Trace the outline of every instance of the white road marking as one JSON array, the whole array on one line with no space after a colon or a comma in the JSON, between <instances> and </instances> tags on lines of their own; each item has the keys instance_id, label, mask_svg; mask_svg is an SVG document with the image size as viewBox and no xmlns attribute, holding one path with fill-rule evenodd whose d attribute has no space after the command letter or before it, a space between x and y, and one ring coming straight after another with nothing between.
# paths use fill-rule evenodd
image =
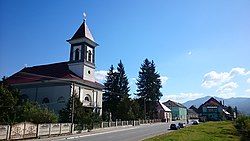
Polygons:
<instances>
[{"instance_id":1,"label":"white road marking","mask_svg":"<svg viewBox=\"0 0 250 141\"><path fill-rule=\"evenodd\" d=\"M132 127L134 128L129 128L117 130L110 131L97 133L84 135L77 136L65 138L63 139L58 139L61 140L68 140L80 138L85 137L93 136L105 134L117 132L129 130L135 129L140 127Z\"/></svg>"}]
</instances>

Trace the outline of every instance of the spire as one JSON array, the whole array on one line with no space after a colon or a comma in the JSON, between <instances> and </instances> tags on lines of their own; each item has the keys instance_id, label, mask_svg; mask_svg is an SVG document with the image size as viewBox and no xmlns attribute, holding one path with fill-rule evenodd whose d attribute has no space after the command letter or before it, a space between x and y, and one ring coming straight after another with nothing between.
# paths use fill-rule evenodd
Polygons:
<instances>
[{"instance_id":1,"label":"spire","mask_svg":"<svg viewBox=\"0 0 250 141\"><path fill-rule=\"evenodd\" d=\"M86 18L87 16L85 12L83 14L83 22L76 32L70 40L72 40L82 38L87 38L94 42L95 42L93 37L86 23Z\"/></svg>"}]
</instances>

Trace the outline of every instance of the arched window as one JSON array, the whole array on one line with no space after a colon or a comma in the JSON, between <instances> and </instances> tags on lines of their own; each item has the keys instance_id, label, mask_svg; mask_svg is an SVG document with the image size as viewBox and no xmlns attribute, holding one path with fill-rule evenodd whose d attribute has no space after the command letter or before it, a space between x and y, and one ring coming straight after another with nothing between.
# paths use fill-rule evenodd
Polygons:
<instances>
[{"instance_id":1,"label":"arched window","mask_svg":"<svg viewBox=\"0 0 250 141\"><path fill-rule=\"evenodd\" d=\"M88 52L88 61L91 62L91 56L92 54L90 50Z\"/></svg>"},{"instance_id":2,"label":"arched window","mask_svg":"<svg viewBox=\"0 0 250 141\"><path fill-rule=\"evenodd\" d=\"M75 61L79 60L80 59L80 55L78 47L75 51Z\"/></svg>"},{"instance_id":3,"label":"arched window","mask_svg":"<svg viewBox=\"0 0 250 141\"><path fill-rule=\"evenodd\" d=\"M89 98L90 97L85 97L85 101L90 101Z\"/></svg>"},{"instance_id":4,"label":"arched window","mask_svg":"<svg viewBox=\"0 0 250 141\"><path fill-rule=\"evenodd\" d=\"M91 98L89 94L87 94L84 99L85 101L90 102L91 102Z\"/></svg>"},{"instance_id":5,"label":"arched window","mask_svg":"<svg viewBox=\"0 0 250 141\"><path fill-rule=\"evenodd\" d=\"M49 103L49 99L46 97L45 97L42 102L42 104L44 104Z\"/></svg>"},{"instance_id":6,"label":"arched window","mask_svg":"<svg viewBox=\"0 0 250 141\"><path fill-rule=\"evenodd\" d=\"M65 103L65 100L63 96L62 96L58 98L57 101L59 103Z\"/></svg>"}]
</instances>

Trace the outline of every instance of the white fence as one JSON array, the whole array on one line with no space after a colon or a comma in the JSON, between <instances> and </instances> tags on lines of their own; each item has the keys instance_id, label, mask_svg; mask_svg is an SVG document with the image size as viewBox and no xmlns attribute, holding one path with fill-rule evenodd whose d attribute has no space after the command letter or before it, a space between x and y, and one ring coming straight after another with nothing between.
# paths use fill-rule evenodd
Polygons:
<instances>
[{"instance_id":1,"label":"white fence","mask_svg":"<svg viewBox=\"0 0 250 141\"><path fill-rule=\"evenodd\" d=\"M37 138L43 136L58 135L62 134L66 134L71 133L71 123L65 123L47 124L35 124L27 122L22 122L24 123L19 123L11 126L7 125L0 125L0 140L11 140L20 139L33 138Z\"/></svg>"},{"instance_id":2,"label":"white fence","mask_svg":"<svg viewBox=\"0 0 250 141\"><path fill-rule=\"evenodd\" d=\"M47 136L56 135L67 134L71 133L71 129L72 125L71 123L61 123L41 124L35 124L28 122L23 122L11 126L7 125L0 125L0 140L12 140L19 139L34 138L38 138L42 136ZM145 124L150 123L159 122L162 120L157 119L155 120L141 120L121 121L117 121L107 122L97 123L93 124L93 129L104 128L122 126L137 126L141 124ZM74 124L75 130L74 128L74 133L77 133L77 131L82 130L86 130L86 128L84 125L80 125ZM75 127L80 126L80 129Z\"/></svg>"}]
</instances>

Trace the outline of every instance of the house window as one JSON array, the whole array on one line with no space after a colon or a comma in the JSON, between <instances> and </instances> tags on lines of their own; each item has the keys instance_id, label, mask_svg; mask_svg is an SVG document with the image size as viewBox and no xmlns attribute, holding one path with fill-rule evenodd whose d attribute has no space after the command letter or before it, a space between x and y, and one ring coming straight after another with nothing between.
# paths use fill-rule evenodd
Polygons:
<instances>
[{"instance_id":1,"label":"house window","mask_svg":"<svg viewBox=\"0 0 250 141\"><path fill-rule=\"evenodd\" d=\"M49 103L49 99L47 97L42 100L42 104L44 104Z\"/></svg>"},{"instance_id":2,"label":"house window","mask_svg":"<svg viewBox=\"0 0 250 141\"><path fill-rule=\"evenodd\" d=\"M91 56L92 54L90 50L88 52L88 61L91 62Z\"/></svg>"},{"instance_id":3,"label":"house window","mask_svg":"<svg viewBox=\"0 0 250 141\"><path fill-rule=\"evenodd\" d=\"M80 55L78 47L75 51L75 59L76 61L79 60L80 56L78 55Z\"/></svg>"}]
</instances>

